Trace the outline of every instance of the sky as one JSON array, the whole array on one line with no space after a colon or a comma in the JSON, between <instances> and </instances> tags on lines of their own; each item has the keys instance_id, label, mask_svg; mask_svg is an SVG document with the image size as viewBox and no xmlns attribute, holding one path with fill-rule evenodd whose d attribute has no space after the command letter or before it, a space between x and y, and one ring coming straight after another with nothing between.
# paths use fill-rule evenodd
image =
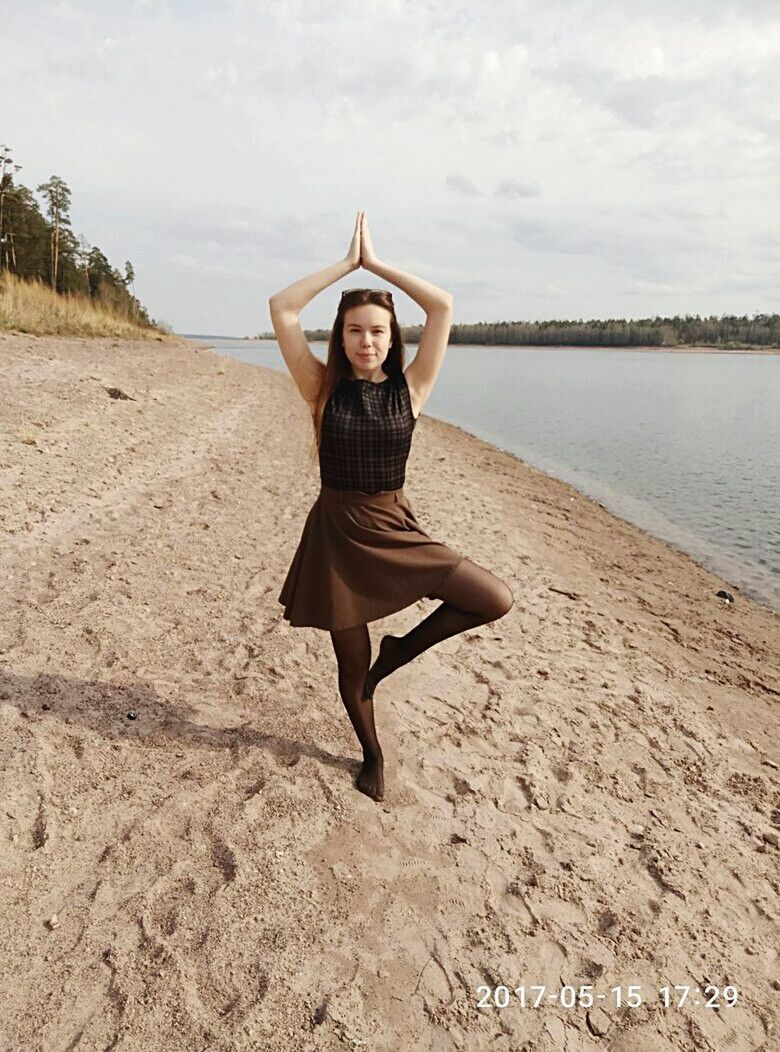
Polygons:
<instances>
[{"instance_id":1,"label":"sky","mask_svg":"<svg viewBox=\"0 0 780 1052\"><path fill-rule=\"evenodd\" d=\"M780 8L776 0L468 0L208 0L4 1L0 136L22 168L16 178L32 189L55 173L72 189L71 225L122 271L128 258L136 271L135 292L152 316L182 333L249 336L271 329L268 296L346 256L359 209L365 210L378 258L453 294L455 322L774 312L780 309ZM361 268L322 291L300 313L304 328L331 327L342 287L391 287L401 325L424 322L424 310L403 292Z\"/></svg>"}]
</instances>

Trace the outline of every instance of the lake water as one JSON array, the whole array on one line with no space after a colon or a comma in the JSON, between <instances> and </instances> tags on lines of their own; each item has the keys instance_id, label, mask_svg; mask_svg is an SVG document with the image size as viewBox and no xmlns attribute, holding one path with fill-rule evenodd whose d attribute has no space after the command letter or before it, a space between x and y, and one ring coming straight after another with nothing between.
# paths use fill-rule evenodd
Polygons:
<instances>
[{"instance_id":1,"label":"lake water","mask_svg":"<svg viewBox=\"0 0 780 1052\"><path fill-rule=\"evenodd\" d=\"M551 475L567 481L617 515L683 551L758 602L780 612L780 355L698 353L558 347L522 348L452 345L423 413L459 426ZM219 353L287 372L276 342L193 336ZM312 350L324 361L328 349L324 343L313 343ZM412 361L417 347L409 345L407 361Z\"/></svg>"}]
</instances>

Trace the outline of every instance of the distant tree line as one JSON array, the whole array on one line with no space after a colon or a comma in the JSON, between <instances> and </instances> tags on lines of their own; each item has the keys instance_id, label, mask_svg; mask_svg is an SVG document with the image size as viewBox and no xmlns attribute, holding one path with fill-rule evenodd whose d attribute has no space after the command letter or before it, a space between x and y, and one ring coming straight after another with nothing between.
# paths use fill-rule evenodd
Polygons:
<instances>
[{"instance_id":1,"label":"distant tree line","mask_svg":"<svg viewBox=\"0 0 780 1052\"><path fill-rule=\"evenodd\" d=\"M757 314L752 317L730 315L701 317L694 315L627 320L623 319L555 320L536 322L507 322L453 325L450 340L451 344L627 346L677 347L681 345L730 346L747 345L780 346L780 314ZM416 326L416 338L410 334L409 341L414 343L422 331L422 326Z\"/></svg>"},{"instance_id":2,"label":"distant tree line","mask_svg":"<svg viewBox=\"0 0 780 1052\"><path fill-rule=\"evenodd\" d=\"M620 346L642 346L675 347L683 345L708 346L731 348L746 346L780 347L780 314L756 314L752 317L728 315L703 317L692 315L631 320L611 319L492 322L452 325L449 344L491 345ZM402 326L403 341L414 344L419 341L423 326ZM307 338L313 341L328 341L329 329L304 330ZM273 331L257 335L261 339L275 339Z\"/></svg>"},{"instance_id":3,"label":"distant tree line","mask_svg":"<svg viewBox=\"0 0 780 1052\"><path fill-rule=\"evenodd\" d=\"M14 180L22 166L14 163L8 145L0 146L0 273L8 271L23 279L42 281L59 293L79 293L127 316L143 327L157 327L134 294L135 270L129 260L124 263L124 275L113 266L98 246L91 246L83 236L77 236L71 228L70 209L71 192L65 181L55 175L35 188L44 201L45 216L29 188Z\"/></svg>"}]
</instances>

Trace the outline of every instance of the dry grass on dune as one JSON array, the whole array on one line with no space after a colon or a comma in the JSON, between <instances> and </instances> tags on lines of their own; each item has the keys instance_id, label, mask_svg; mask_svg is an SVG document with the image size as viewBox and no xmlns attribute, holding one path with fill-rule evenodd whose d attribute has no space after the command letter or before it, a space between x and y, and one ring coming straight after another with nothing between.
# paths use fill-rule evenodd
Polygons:
<instances>
[{"instance_id":1,"label":"dry grass on dune","mask_svg":"<svg viewBox=\"0 0 780 1052\"><path fill-rule=\"evenodd\" d=\"M40 281L27 281L7 272L0 272L0 331L14 331L31 335L112 336L130 339L150 339L158 337L163 330L141 326L134 321L127 310L105 304L96 304L82 294L59 294Z\"/></svg>"}]
</instances>

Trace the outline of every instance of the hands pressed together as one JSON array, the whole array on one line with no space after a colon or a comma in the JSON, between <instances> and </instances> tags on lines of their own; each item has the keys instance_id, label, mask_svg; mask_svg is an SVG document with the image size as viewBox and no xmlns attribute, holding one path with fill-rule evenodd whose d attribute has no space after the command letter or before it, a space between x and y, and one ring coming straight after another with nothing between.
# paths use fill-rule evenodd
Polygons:
<instances>
[{"instance_id":1,"label":"hands pressed together","mask_svg":"<svg viewBox=\"0 0 780 1052\"><path fill-rule=\"evenodd\" d=\"M424 345L444 341L440 352L443 357L450 325L448 318L452 308L453 300L450 294L423 279L394 267L378 258L375 252L365 212L360 211L357 215L353 236L346 256L335 264L303 278L270 297L271 308L298 314L315 295L345 275L344 263L350 272L362 267L399 288L419 305L429 317L433 311L439 313L446 308L447 316L442 315L443 321L437 321L438 331L428 330ZM415 362L420 356L419 349Z\"/></svg>"},{"instance_id":2,"label":"hands pressed together","mask_svg":"<svg viewBox=\"0 0 780 1052\"><path fill-rule=\"evenodd\" d=\"M346 258L352 266L352 270L357 269L361 266L369 270L378 260L374 250L365 212L358 212L354 233Z\"/></svg>"}]
</instances>

